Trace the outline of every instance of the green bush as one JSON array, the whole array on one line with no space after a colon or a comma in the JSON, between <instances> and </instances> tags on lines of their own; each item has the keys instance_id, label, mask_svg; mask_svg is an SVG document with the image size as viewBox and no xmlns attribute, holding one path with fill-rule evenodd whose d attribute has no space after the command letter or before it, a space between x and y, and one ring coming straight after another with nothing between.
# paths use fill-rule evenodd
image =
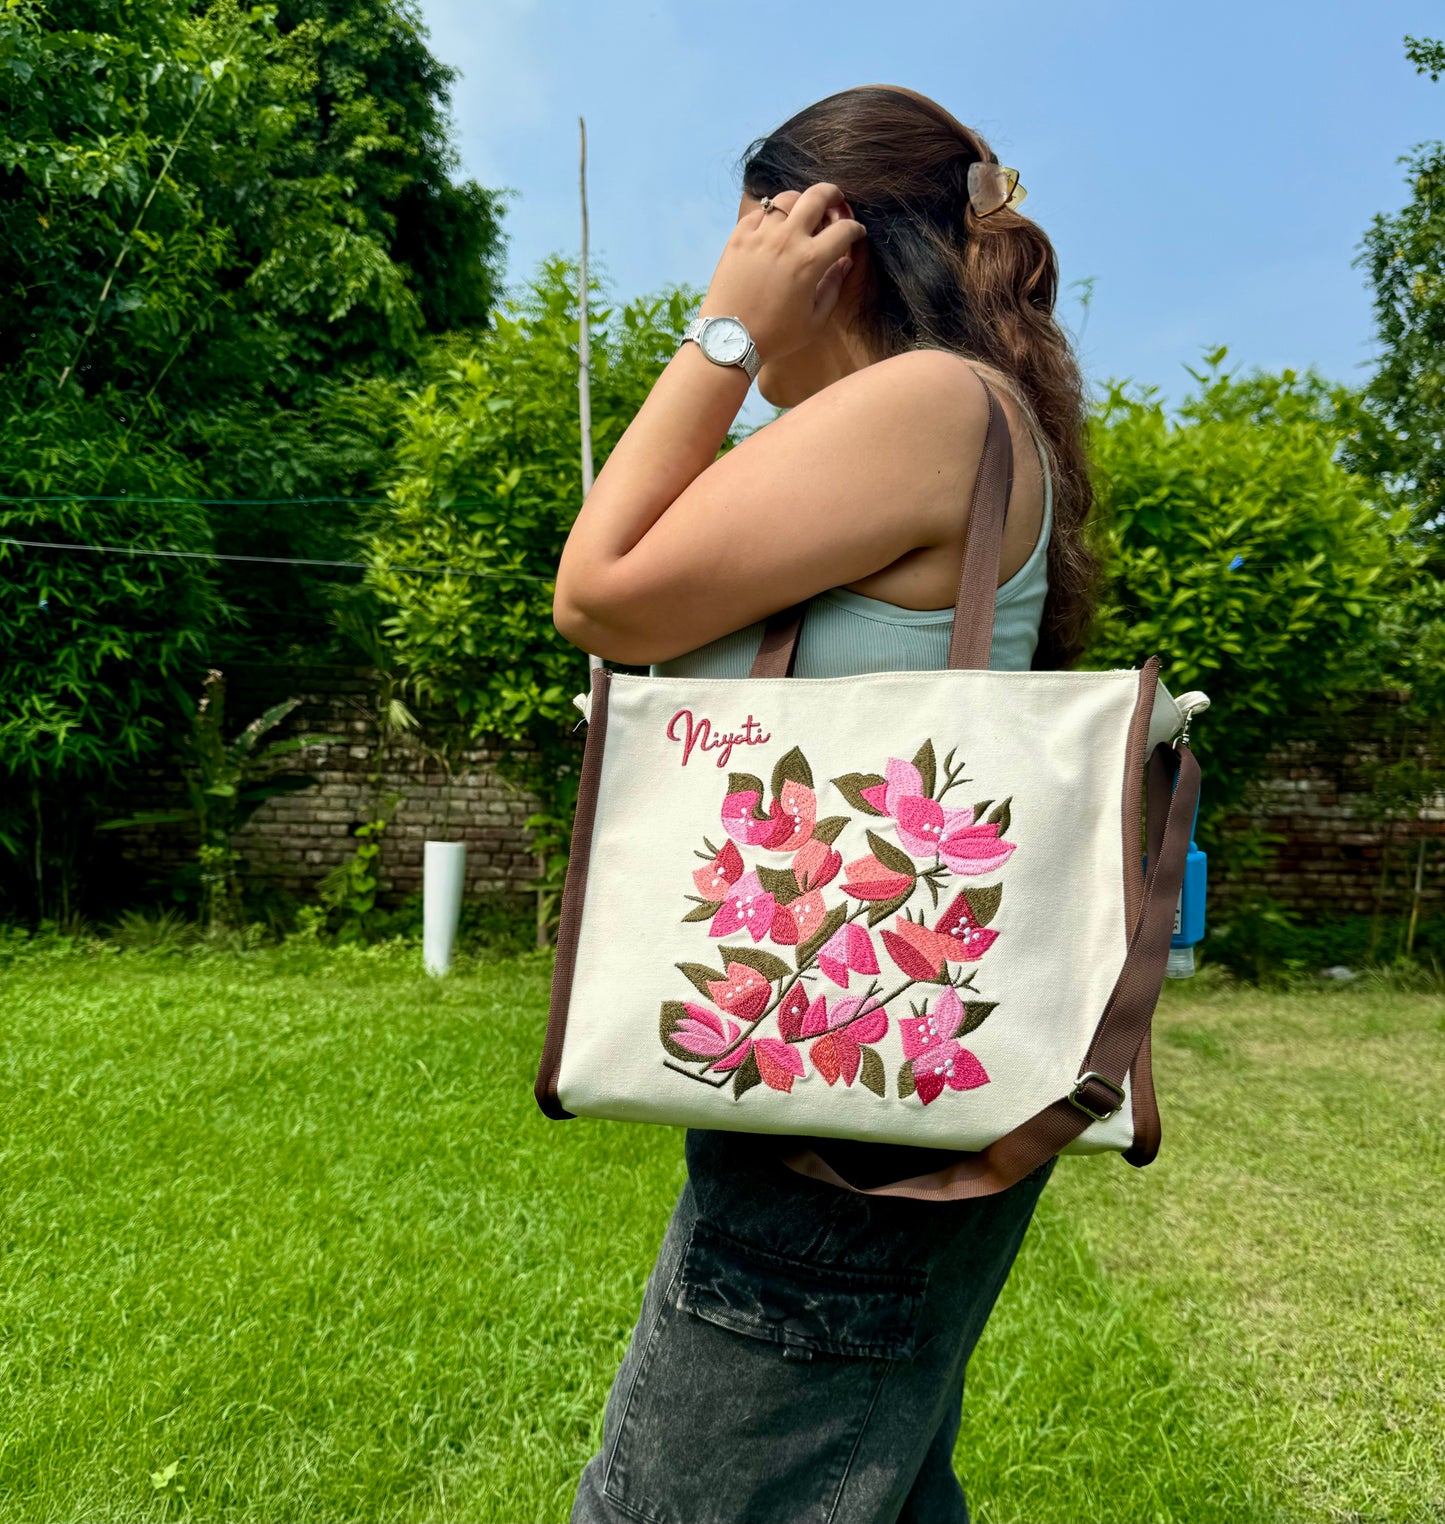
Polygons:
<instances>
[{"instance_id":1,"label":"green bush","mask_svg":"<svg viewBox=\"0 0 1445 1524\"><path fill-rule=\"evenodd\" d=\"M1198 835L1213 854L1233 851L1216 829L1261 770L1270 745L1288 736L1296 718L1380 675L1375 638L1382 611L1416 573L1420 554L1408 541L1409 512L1393 505L1375 484L1345 471L1336 458L1357 413L1353 393L1292 371L1241 379L1221 373L1223 348L1210 355L1198 387L1171 419L1151 388L1131 396L1115 384L1095 420L1091 444L1108 581L1085 667L1132 666L1157 653L1171 693L1202 687L1212 704L1190 733L1205 778Z\"/></svg>"},{"instance_id":2,"label":"green bush","mask_svg":"<svg viewBox=\"0 0 1445 1524\"><path fill-rule=\"evenodd\" d=\"M1393 935L1379 952L1371 952L1372 917L1367 914L1338 915L1293 908L1266 891L1248 890L1212 914L1201 950L1203 960L1226 967L1242 979L1261 984L1285 984L1317 978L1327 967L1344 966L1357 974L1405 971L1412 965L1424 975L1445 967L1445 913L1437 913L1419 923L1412 958L1406 958Z\"/></svg>"},{"instance_id":3,"label":"green bush","mask_svg":"<svg viewBox=\"0 0 1445 1524\"><path fill-rule=\"evenodd\" d=\"M578 391L577 266L556 257L545 262L537 278L497 313L485 342L440 344L430 359L428 384L412 395L404 410L389 500L370 525L368 585L383 609L381 627L396 662L407 670L409 688L433 719L448 715L456 743L486 737L508 749L500 770L539 798L541 807L529 822L554 892L565 867L582 741L572 698L589 687L587 657L557 634L551 618L556 566L583 496ZM599 469L676 348L697 297L678 288L661 297L616 307L589 305L592 445ZM417 575L398 569L406 565L455 568L457 576Z\"/></svg>"}]
</instances>

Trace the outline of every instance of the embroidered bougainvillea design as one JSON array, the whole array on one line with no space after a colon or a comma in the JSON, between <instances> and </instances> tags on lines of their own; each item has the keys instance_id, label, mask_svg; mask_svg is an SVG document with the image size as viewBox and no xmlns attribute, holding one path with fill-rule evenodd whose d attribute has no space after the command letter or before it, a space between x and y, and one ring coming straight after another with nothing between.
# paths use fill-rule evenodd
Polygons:
<instances>
[{"instance_id":1,"label":"embroidered bougainvillea design","mask_svg":"<svg viewBox=\"0 0 1445 1524\"><path fill-rule=\"evenodd\" d=\"M883 773L849 773L828 780L848 811L821 816L812 768L796 745L777 760L767 789L752 773L730 772L720 808L721 844L703 837L683 922L698 923L699 938L712 940L705 961L677 963L696 997L663 1002L659 1029L669 1068L740 1098L758 1084L789 1094L798 1081L864 1087L881 1097L888 1093L887 1067L879 1048L896 1020L902 1055L893 1086L895 1095L929 1105L941 1095L990 1083L983 1064L962 1042L997 1008L976 989L977 966L1000 935L992 926L1002 902L1003 886L976 882L1005 866L1018 845L1008 839L1012 796L962 809L942 801L967 779L950 750L939 772L931 739L910 759L888 758ZM861 829L868 850L848 859L835 843ZM906 1016L898 1004L909 991Z\"/></svg>"}]
</instances>

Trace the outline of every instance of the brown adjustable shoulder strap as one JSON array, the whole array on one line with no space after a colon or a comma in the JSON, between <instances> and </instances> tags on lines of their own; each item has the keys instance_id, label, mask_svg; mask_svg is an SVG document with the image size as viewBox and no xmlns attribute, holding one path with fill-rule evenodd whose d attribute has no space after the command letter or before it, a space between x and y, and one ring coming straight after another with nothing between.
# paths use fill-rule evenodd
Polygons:
<instances>
[{"instance_id":1,"label":"brown adjustable shoulder strap","mask_svg":"<svg viewBox=\"0 0 1445 1524\"><path fill-rule=\"evenodd\" d=\"M1013 452L1007 421L993 387L975 370L986 394L988 417L984 446L974 485L959 580L947 664L948 668L981 670L989 668L1003 533L1013 478ZM797 646L808 600L803 600L769 615L749 676L757 679L793 676Z\"/></svg>"},{"instance_id":2,"label":"brown adjustable shoulder strap","mask_svg":"<svg viewBox=\"0 0 1445 1524\"><path fill-rule=\"evenodd\" d=\"M1070 1094L1056 1100L983 1150L966 1155L940 1171L865 1190L851 1185L813 1151L791 1155L784 1161L796 1171L861 1194L892 1196L931 1201L959 1200L994 1194L1016 1183L1115 1107L1125 1077L1145 1040L1163 979L1200 782L1199 766L1187 744L1159 742L1151 755L1149 780L1148 867L1141 906L1124 962Z\"/></svg>"}]
</instances>

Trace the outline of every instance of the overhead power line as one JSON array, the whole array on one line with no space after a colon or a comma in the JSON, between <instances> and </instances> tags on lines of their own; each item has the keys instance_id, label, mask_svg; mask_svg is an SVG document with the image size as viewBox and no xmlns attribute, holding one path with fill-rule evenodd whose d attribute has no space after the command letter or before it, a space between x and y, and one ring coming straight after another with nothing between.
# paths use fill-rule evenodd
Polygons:
<instances>
[{"instance_id":1,"label":"overhead power line","mask_svg":"<svg viewBox=\"0 0 1445 1524\"><path fill-rule=\"evenodd\" d=\"M87 503L132 504L140 506L206 506L210 507L249 506L313 506L323 504L342 504L354 506L399 506L393 498L332 496L256 498L227 497L223 498L166 496L61 494L27 495L0 494L0 503L23 505L55 503ZM447 504L447 508L466 509L492 506L483 502L455 501Z\"/></svg>"},{"instance_id":2,"label":"overhead power line","mask_svg":"<svg viewBox=\"0 0 1445 1524\"><path fill-rule=\"evenodd\" d=\"M237 555L210 551L184 551L174 549L31 540L0 535L0 544L26 548L99 553L130 557L166 558L349 569L382 572L402 572L426 575L477 578L492 577L548 583L556 579L533 574L499 570L476 570L456 568L382 564L335 560Z\"/></svg>"}]
</instances>

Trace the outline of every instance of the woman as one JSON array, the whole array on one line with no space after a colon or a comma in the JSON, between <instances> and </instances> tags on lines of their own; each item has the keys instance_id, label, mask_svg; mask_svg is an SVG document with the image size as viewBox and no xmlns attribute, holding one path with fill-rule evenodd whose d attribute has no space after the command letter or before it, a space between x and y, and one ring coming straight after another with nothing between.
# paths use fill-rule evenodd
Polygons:
<instances>
[{"instance_id":1,"label":"woman","mask_svg":"<svg viewBox=\"0 0 1445 1524\"><path fill-rule=\"evenodd\" d=\"M1077 365L1053 316L1058 267L1049 240L1013 208L1019 198L984 141L930 99L900 87L866 86L832 95L796 115L746 154L738 218L699 313L740 318L761 358L758 390L786 413L716 459L750 385L746 369L685 340L607 460L573 527L559 564L553 618L565 638L607 660L663 673L745 677L770 612L809 598L793 672L800 677L945 666L970 504L987 422L984 371L1001 397L1016 463L1003 541L991 666L1064 668L1078 657L1092 613L1096 560L1083 539L1091 499L1084 453L1084 405ZM766 1522L969 1519L953 1463L966 1363L1009 1270L1055 1159L998 1195L941 1204L862 1194L868 1187L924 1173L949 1161L943 1151L695 1130L686 1134L687 1175L604 1416L602 1447L581 1476L573 1521ZM782 1158L809 1146L855 1191L793 1172Z\"/></svg>"}]
</instances>

